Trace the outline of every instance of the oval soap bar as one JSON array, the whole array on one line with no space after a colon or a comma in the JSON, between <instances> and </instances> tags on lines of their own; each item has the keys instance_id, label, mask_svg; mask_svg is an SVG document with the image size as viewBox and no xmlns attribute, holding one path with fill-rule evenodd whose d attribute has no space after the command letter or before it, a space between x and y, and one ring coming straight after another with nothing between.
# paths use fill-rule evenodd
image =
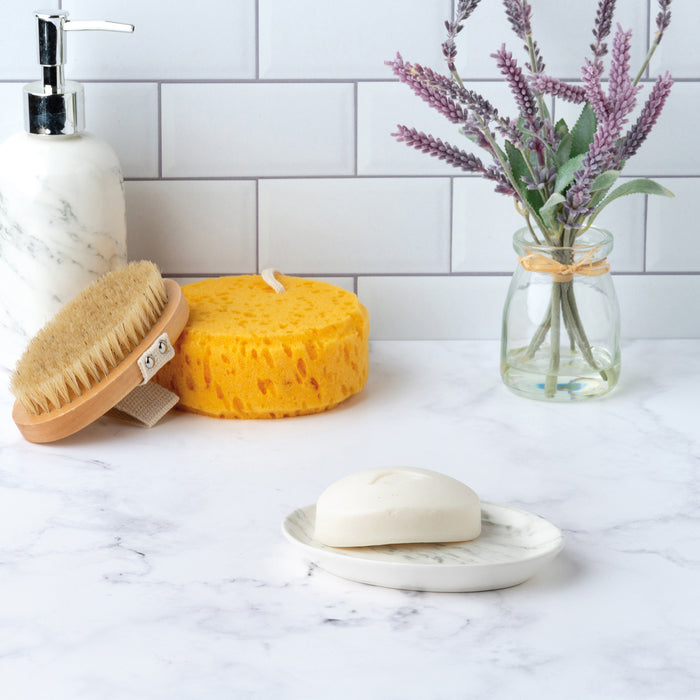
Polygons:
<instances>
[{"instance_id":1,"label":"oval soap bar","mask_svg":"<svg viewBox=\"0 0 700 700\"><path fill-rule=\"evenodd\" d=\"M478 495L462 482L441 473L425 469L396 467L369 469L352 474L332 484L320 496L317 502L314 539L331 547L352 547L404 543L449 542L470 540L479 536L481 531L481 510Z\"/></svg>"}]
</instances>

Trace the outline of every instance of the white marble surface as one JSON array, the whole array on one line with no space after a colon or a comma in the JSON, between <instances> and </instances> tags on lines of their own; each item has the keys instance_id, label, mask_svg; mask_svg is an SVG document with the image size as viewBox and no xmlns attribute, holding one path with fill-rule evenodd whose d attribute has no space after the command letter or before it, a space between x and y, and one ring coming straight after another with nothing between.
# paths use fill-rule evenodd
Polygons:
<instances>
[{"instance_id":1,"label":"white marble surface","mask_svg":"<svg viewBox=\"0 0 700 700\"><path fill-rule=\"evenodd\" d=\"M373 342L369 383L362 393L328 414L270 422L226 422L176 412L150 431L103 420L60 444L37 446L23 442L11 421L6 376L0 389L0 678L3 698L22 699L361 698L381 699L525 698L698 698L700 683L700 433L697 405L700 394L700 341L636 341L623 346L623 374L616 392L604 399L581 404L552 405L519 399L500 385L494 342ZM456 594L406 592L352 583L307 565L281 536L280 521L294 509L312 502L329 483L354 470L386 465L420 466L443 471L470 484L485 500L521 507L546 517L564 530L567 546L547 568L521 586L495 592Z\"/></svg>"}]
</instances>

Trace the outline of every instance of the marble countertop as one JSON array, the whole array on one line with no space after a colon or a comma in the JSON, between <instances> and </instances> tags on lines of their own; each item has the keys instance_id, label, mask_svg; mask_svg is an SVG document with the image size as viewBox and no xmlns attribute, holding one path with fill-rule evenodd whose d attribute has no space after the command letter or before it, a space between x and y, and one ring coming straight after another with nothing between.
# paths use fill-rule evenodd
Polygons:
<instances>
[{"instance_id":1,"label":"marble countertop","mask_svg":"<svg viewBox=\"0 0 700 700\"><path fill-rule=\"evenodd\" d=\"M369 383L363 392L327 414L275 421L222 421L176 412L150 431L104 419L62 443L40 446L24 443L11 420L7 375L0 375L0 685L7 700L289 698L438 699L465 698L698 698L700 677L700 341L634 341L623 346L623 372L617 391L602 400L566 405L535 402L513 396L499 383L496 342L372 342ZM557 558L528 582L506 590L476 593L426 593L380 588L344 580L306 563L281 535L280 523L290 511L313 502L329 483L360 468L395 465L418 466L445 472L471 485L483 499L533 511L563 528L567 544Z\"/></svg>"}]
</instances>

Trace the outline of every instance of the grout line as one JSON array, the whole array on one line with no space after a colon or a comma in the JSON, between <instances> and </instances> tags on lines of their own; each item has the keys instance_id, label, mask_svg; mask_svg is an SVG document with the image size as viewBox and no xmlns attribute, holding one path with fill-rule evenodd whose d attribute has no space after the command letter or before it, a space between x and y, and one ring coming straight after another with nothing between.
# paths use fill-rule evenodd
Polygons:
<instances>
[{"instance_id":1,"label":"grout line","mask_svg":"<svg viewBox=\"0 0 700 700\"><path fill-rule=\"evenodd\" d=\"M255 5L254 32L255 30L254 47L255 52L254 61L254 70L256 82L260 80L260 45L259 0L256 0Z\"/></svg>"},{"instance_id":2,"label":"grout line","mask_svg":"<svg viewBox=\"0 0 700 700\"><path fill-rule=\"evenodd\" d=\"M194 181L260 181L283 180L295 181L304 180L376 180L424 179L467 180L477 180L481 177L477 175L463 175L451 176L447 174L377 174L355 175L350 174L340 175L262 175L251 174L236 176L191 176L125 177L124 181L146 181L161 180L165 182ZM700 174L652 174L630 173L622 176L622 179L638 178L657 179L700 179Z\"/></svg>"},{"instance_id":3,"label":"grout line","mask_svg":"<svg viewBox=\"0 0 700 700\"><path fill-rule=\"evenodd\" d=\"M450 184L448 202L449 206L448 217L448 248L449 268L449 272L453 274L453 262L454 254L453 256L454 216L454 210L455 206L454 199L454 191L455 177L450 177Z\"/></svg>"},{"instance_id":4,"label":"grout line","mask_svg":"<svg viewBox=\"0 0 700 700\"><path fill-rule=\"evenodd\" d=\"M642 239L643 247L642 272L647 273L647 249L648 227L648 207L649 195L644 194L643 224L643 235Z\"/></svg>"},{"instance_id":5,"label":"grout line","mask_svg":"<svg viewBox=\"0 0 700 700\"><path fill-rule=\"evenodd\" d=\"M162 146L163 142L162 133L162 84L158 82L157 87L157 162L158 174L157 179L163 179L163 159L162 154L163 150Z\"/></svg>"},{"instance_id":6,"label":"grout line","mask_svg":"<svg viewBox=\"0 0 700 700\"><path fill-rule=\"evenodd\" d=\"M259 224L260 220L260 205L259 186L260 182L258 178L255 181L255 261L256 271L260 272L260 228Z\"/></svg>"},{"instance_id":7,"label":"grout line","mask_svg":"<svg viewBox=\"0 0 700 700\"><path fill-rule=\"evenodd\" d=\"M359 91L358 83L356 81L354 84L353 96L354 104L354 176L358 177L358 165L359 135L359 101L358 97Z\"/></svg>"},{"instance_id":8,"label":"grout line","mask_svg":"<svg viewBox=\"0 0 700 700\"><path fill-rule=\"evenodd\" d=\"M201 77L183 78L163 78L153 77L131 78L85 78L77 75L70 78L84 84L96 83L113 84L139 84L158 83L170 85L240 85L257 84L264 85L287 84L323 84L354 85L362 83L377 84L391 84L399 81L374 78L256 78L205 78ZM0 79L0 83L23 83L31 82L37 78L33 74L23 77L10 77ZM493 78L468 78L469 83L480 83L503 84L495 75ZM686 77L674 77L674 83L688 83L695 84L700 83L700 76ZM568 77L552 76L571 83L581 83L580 77ZM656 79L652 77L643 77L639 84L653 84Z\"/></svg>"},{"instance_id":9,"label":"grout line","mask_svg":"<svg viewBox=\"0 0 700 700\"><path fill-rule=\"evenodd\" d=\"M463 278L500 278L513 276L513 270L496 272L490 271L462 272L447 273L443 272L326 272L318 271L314 272L290 270L285 270L285 274L302 277L345 278L351 278L355 280L355 293L360 278L440 278L444 279ZM634 276L655 277L700 277L700 272L696 270L680 271L673 270L671 271L616 271L612 273L614 277L630 277ZM220 272L166 272L165 276L172 277L190 278L199 277L214 277L235 274L250 274L250 272L234 272L230 271ZM259 275L259 270L254 273Z\"/></svg>"},{"instance_id":10,"label":"grout line","mask_svg":"<svg viewBox=\"0 0 700 700\"><path fill-rule=\"evenodd\" d=\"M652 31L651 27L652 15L651 6L652 0L647 0L647 20L646 25L647 29L646 34L646 55L649 51L651 46L651 35ZM644 74L644 78L648 80L650 75L650 66L647 66Z\"/></svg>"}]
</instances>

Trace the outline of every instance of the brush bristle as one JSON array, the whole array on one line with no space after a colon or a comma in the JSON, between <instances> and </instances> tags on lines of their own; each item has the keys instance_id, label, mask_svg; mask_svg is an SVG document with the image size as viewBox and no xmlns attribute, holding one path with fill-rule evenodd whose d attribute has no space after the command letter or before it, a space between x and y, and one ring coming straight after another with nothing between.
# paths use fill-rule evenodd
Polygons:
<instances>
[{"instance_id":1,"label":"brush bristle","mask_svg":"<svg viewBox=\"0 0 700 700\"><path fill-rule=\"evenodd\" d=\"M167 294L163 280L156 265L148 260L133 263L104 275L65 305L48 324L41 329L29 344L17 365L9 386L12 392L29 413L37 415L55 410L69 403L100 381L140 343L160 316L167 302Z\"/></svg>"}]
</instances>

